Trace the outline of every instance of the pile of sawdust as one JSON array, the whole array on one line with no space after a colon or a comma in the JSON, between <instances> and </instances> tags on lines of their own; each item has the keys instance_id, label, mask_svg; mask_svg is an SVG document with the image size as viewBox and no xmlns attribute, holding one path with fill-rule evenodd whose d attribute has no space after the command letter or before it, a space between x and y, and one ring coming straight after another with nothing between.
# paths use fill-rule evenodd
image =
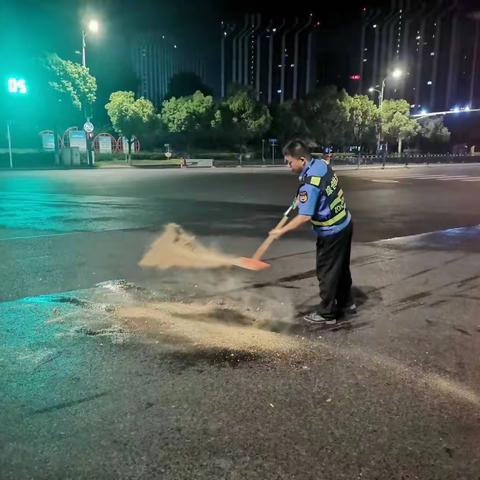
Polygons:
<instances>
[{"instance_id":1,"label":"pile of sawdust","mask_svg":"<svg viewBox=\"0 0 480 480\"><path fill-rule=\"evenodd\" d=\"M189 303L189 304L166 302L122 307L116 310L116 317L123 327L133 332L146 335L152 338L158 339L164 343L184 347L226 349L236 351L281 352L298 349L300 342L296 339L288 336L257 328L256 323L261 324L263 319L259 317L258 312L253 316L249 316L235 309L214 304Z\"/></svg>"},{"instance_id":2,"label":"pile of sawdust","mask_svg":"<svg viewBox=\"0 0 480 480\"><path fill-rule=\"evenodd\" d=\"M235 257L224 254L201 244L194 236L187 233L178 225L174 224L167 224L162 235L155 240L139 263L140 267L151 267L159 269L164 269L175 267L197 269L205 269L232 266L235 262Z\"/></svg>"}]
</instances>

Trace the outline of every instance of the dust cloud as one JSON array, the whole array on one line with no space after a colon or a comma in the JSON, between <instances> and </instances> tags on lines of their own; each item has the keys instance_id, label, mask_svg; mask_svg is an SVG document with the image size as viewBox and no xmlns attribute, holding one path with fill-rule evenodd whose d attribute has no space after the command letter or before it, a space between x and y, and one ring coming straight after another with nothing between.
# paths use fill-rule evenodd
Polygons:
<instances>
[{"instance_id":1,"label":"dust cloud","mask_svg":"<svg viewBox=\"0 0 480 480\"><path fill-rule=\"evenodd\" d=\"M174 267L189 269L207 269L233 266L237 260L235 257L227 255L203 245L192 235L184 231L179 225L171 223L165 226L164 232L153 242L149 249L139 263L140 267L148 267L162 270Z\"/></svg>"}]
</instances>

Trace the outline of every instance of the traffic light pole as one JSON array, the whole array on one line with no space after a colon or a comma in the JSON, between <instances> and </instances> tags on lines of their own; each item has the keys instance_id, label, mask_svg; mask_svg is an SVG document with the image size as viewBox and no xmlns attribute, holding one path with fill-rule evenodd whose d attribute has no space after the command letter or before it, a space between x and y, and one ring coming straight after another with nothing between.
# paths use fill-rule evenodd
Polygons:
<instances>
[{"instance_id":1,"label":"traffic light pole","mask_svg":"<svg viewBox=\"0 0 480 480\"><path fill-rule=\"evenodd\" d=\"M10 127L10 123L7 119L7 138L8 142L9 156L10 168L13 168L13 162L12 151L11 140Z\"/></svg>"},{"instance_id":2,"label":"traffic light pole","mask_svg":"<svg viewBox=\"0 0 480 480\"><path fill-rule=\"evenodd\" d=\"M12 77L8 79L7 84L8 94L11 95L18 96L16 95L22 96L28 93L28 87L25 78L18 78ZM9 154L9 158L10 168L13 169L13 160L11 140L11 136L10 125L11 121L7 120L6 124L7 128L7 137Z\"/></svg>"}]
</instances>

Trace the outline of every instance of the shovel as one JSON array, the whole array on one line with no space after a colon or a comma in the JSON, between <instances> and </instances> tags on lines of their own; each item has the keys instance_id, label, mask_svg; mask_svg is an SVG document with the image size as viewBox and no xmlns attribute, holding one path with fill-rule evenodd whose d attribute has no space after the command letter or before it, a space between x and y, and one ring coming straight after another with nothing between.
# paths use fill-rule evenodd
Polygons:
<instances>
[{"instance_id":1,"label":"shovel","mask_svg":"<svg viewBox=\"0 0 480 480\"><path fill-rule=\"evenodd\" d=\"M258 248L254 254L251 258L243 257L238 258L235 264L236 266L250 270L257 271L265 269L271 265L261 260L261 259L273 242L275 238L268 236L264 241ZM296 199L284 213L283 216L276 226L275 229L281 228L288 222L290 213L296 206Z\"/></svg>"}]
</instances>

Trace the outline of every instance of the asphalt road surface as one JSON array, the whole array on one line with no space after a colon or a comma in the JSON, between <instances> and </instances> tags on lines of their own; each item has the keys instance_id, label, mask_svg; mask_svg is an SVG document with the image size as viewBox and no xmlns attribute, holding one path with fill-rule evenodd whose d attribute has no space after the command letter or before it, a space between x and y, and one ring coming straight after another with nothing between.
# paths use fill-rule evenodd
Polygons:
<instances>
[{"instance_id":1,"label":"asphalt road surface","mask_svg":"<svg viewBox=\"0 0 480 480\"><path fill-rule=\"evenodd\" d=\"M477 357L480 346L480 208L480 166L460 166L338 171L355 223L352 268L360 314L328 329L307 329L301 322L302 313L314 309L317 298L312 236L307 229L280 240L267 255L273 268L257 274L235 270L210 272L144 271L136 264L165 223L177 222L207 243L239 255L249 255L279 218L295 192L296 180L287 170L271 169L46 171L0 173L0 463L1 479L113 478L212 479L480 479L480 370ZM161 304L167 297L192 305L215 305L216 325L228 333L222 337L201 314L182 311L175 317L179 324L188 325L196 314L202 329L220 336L210 338L176 330L171 336L133 335L111 321L112 311L150 303ZM223 346L222 341L239 346L245 331L266 335L269 351ZM273 319L259 326L249 326L266 311ZM149 322L144 312L135 325Z\"/></svg>"},{"instance_id":2,"label":"asphalt road surface","mask_svg":"<svg viewBox=\"0 0 480 480\"><path fill-rule=\"evenodd\" d=\"M232 169L209 170L121 170L2 173L0 177L0 238L3 259L1 267L0 300L19 298L31 295L89 287L98 282L119 278L138 278L137 262L153 237L166 223L175 222L199 236L227 237L232 245L240 238L260 240L279 219L296 190L296 178L284 169ZM340 171L339 175L355 222L355 242L363 242L427 232L479 223L480 167L450 166L386 170ZM290 237L312 239L310 232L306 229ZM235 253L248 256L251 252L241 246Z\"/></svg>"}]
</instances>

